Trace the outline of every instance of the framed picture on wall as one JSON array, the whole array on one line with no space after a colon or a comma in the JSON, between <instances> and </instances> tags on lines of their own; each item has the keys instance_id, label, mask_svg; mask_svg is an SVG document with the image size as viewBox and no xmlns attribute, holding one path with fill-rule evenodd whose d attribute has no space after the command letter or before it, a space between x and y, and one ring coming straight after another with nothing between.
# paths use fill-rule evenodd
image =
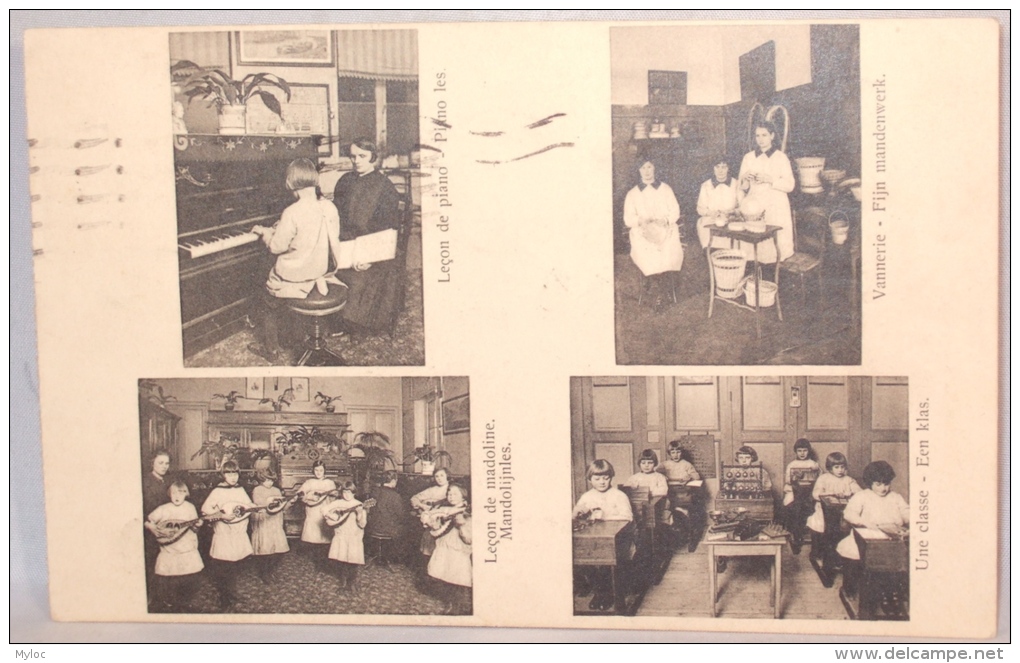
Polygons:
<instances>
[{"instance_id":1,"label":"framed picture on wall","mask_svg":"<svg viewBox=\"0 0 1020 663\"><path fill-rule=\"evenodd\" d=\"M470 423L469 395L467 394L442 401L442 409L443 433L447 434L470 431Z\"/></svg>"},{"instance_id":2,"label":"framed picture on wall","mask_svg":"<svg viewBox=\"0 0 1020 663\"><path fill-rule=\"evenodd\" d=\"M240 31L235 33L235 61L240 66L265 65L331 67L336 65L336 53L333 33L328 30L295 29L290 30Z\"/></svg>"}]
</instances>

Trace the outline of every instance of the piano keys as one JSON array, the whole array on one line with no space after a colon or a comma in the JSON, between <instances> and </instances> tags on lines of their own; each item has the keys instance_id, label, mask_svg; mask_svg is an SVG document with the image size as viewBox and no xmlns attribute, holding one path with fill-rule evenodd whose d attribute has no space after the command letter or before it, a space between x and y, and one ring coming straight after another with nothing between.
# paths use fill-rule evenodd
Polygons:
<instances>
[{"instance_id":1,"label":"piano keys","mask_svg":"<svg viewBox=\"0 0 1020 663\"><path fill-rule=\"evenodd\" d=\"M178 241L178 248L186 252L193 259L252 243L259 240L259 236L249 230L241 228L234 228L226 230L214 231L207 233L195 233L180 237Z\"/></svg>"}]
</instances>

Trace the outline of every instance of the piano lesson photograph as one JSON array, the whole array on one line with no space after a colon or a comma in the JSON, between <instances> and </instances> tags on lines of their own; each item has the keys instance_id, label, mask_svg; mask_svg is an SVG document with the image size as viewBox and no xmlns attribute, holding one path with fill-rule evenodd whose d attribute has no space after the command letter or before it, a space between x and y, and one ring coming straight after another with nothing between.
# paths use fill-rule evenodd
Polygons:
<instances>
[{"instance_id":1,"label":"piano lesson photograph","mask_svg":"<svg viewBox=\"0 0 1020 663\"><path fill-rule=\"evenodd\" d=\"M443 424L443 403L469 400L468 377L310 377L140 379L139 390L141 513L133 577L141 579L142 551L149 614L343 614L472 615L473 602L469 423L452 433Z\"/></svg>"},{"instance_id":2,"label":"piano lesson photograph","mask_svg":"<svg viewBox=\"0 0 1020 663\"><path fill-rule=\"evenodd\" d=\"M304 366L424 366L424 317L421 249L421 155L419 135L417 30L285 30L170 33L169 41L182 341L185 367Z\"/></svg>"},{"instance_id":3,"label":"piano lesson photograph","mask_svg":"<svg viewBox=\"0 0 1020 663\"><path fill-rule=\"evenodd\" d=\"M573 377L570 382L574 614L749 619L910 620L909 399L907 378L851 376L625 377ZM927 560L917 557L914 568L926 568Z\"/></svg>"},{"instance_id":4,"label":"piano lesson photograph","mask_svg":"<svg viewBox=\"0 0 1020 663\"><path fill-rule=\"evenodd\" d=\"M615 27L610 30L612 121L612 181L616 354L617 365L859 365L861 361L861 102L859 26L852 24L694 25Z\"/></svg>"}]
</instances>

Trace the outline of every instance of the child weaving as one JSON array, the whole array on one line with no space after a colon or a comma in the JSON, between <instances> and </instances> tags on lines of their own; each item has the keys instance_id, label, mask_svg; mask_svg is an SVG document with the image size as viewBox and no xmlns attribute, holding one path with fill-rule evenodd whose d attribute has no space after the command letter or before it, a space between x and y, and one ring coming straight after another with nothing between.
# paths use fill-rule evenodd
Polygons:
<instances>
[{"instance_id":1,"label":"child weaving","mask_svg":"<svg viewBox=\"0 0 1020 663\"><path fill-rule=\"evenodd\" d=\"M260 236L271 254L278 256L265 284L261 299L260 324L257 329L261 345L249 345L248 350L274 363L281 363L284 359L280 340L281 320L287 299L305 299L314 287L322 296L328 293L328 284L345 287L330 270L331 258L335 266L339 250L340 223L337 208L329 201L320 199L317 192L318 172L314 163L305 157L290 163L287 169L286 184L297 200L284 211L279 221L272 227L254 226L251 231Z\"/></svg>"},{"instance_id":2,"label":"child weaving","mask_svg":"<svg viewBox=\"0 0 1020 663\"><path fill-rule=\"evenodd\" d=\"M237 464L228 460L221 469L223 481L210 492L201 509L203 516L215 516L213 537L210 552L210 570L219 593L220 609L232 608L238 601L236 590L237 563L252 555L252 546L248 534L248 516L242 510L254 506L244 488L238 484L240 476Z\"/></svg>"},{"instance_id":3,"label":"child weaving","mask_svg":"<svg viewBox=\"0 0 1020 663\"><path fill-rule=\"evenodd\" d=\"M592 488L581 496L572 511L574 519L586 519L594 521L633 521L633 515L629 498L621 491L611 485L616 472L608 460L598 459L589 464L586 474ZM589 604L589 609L602 611L610 609L614 602L611 570L607 567L585 567L583 574L584 578L575 578L575 584L582 590L578 593L585 596L588 585L594 589L594 596Z\"/></svg>"},{"instance_id":4,"label":"child weaving","mask_svg":"<svg viewBox=\"0 0 1020 663\"><path fill-rule=\"evenodd\" d=\"M788 464L785 474L782 518L785 528L792 533L790 538L793 555L798 555L801 549L805 522L815 507L807 486L798 485L796 492L794 475L817 477L820 470L818 463L813 457L814 453L809 441L805 438L799 438L794 445L795 459Z\"/></svg>"},{"instance_id":5,"label":"child weaving","mask_svg":"<svg viewBox=\"0 0 1020 663\"><path fill-rule=\"evenodd\" d=\"M251 539L254 555L259 564L259 574L264 582L268 582L272 577L281 560L280 554L288 552L289 548L283 525L283 509L288 505L279 488L275 487L276 473L268 468L257 473L259 485L254 488L252 497L255 505L268 507L252 515L252 524Z\"/></svg>"},{"instance_id":6,"label":"child weaving","mask_svg":"<svg viewBox=\"0 0 1020 663\"><path fill-rule=\"evenodd\" d=\"M357 580L358 568L365 563L363 538L367 520L367 512L361 502L354 498L354 483L347 480L341 488L340 499L333 501L323 512L325 522L335 530L327 558L338 561L341 587L356 593L360 592Z\"/></svg>"},{"instance_id":7,"label":"child weaving","mask_svg":"<svg viewBox=\"0 0 1020 663\"><path fill-rule=\"evenodd\" d=\"M155 564L155 591L157 596L156 609L161 612L180 612L193 590L196 576L204 567L198 548L198 538L195 531L202 523L193 504L187 500L189 489L183 481L175 481L168 490L170 502L162 504L150 513L144 526L155 535L161 546Z\"/></svg>"},{"instance_id":8,"label":"child weaving","mask_svg":"<svg viewBox=\"0 0 1020 663\"><path fill-rule=\"evenodd\" d=\"M428 576L442 583L446 614L471 614L472 564L472 533L468 490L465 486L450 483L445 506L440 506L428 512L425 523L429 528L429 533L436 541L435 549L428 563Z\"/></svg>"}]
</instances>

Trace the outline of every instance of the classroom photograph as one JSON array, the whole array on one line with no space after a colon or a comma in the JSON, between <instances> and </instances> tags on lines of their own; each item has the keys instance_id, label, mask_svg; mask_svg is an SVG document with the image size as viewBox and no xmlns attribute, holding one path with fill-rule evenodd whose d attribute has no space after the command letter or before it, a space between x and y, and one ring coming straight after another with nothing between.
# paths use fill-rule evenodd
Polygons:
<instances>
[{"instance_id":1,"label":"classroom photograph","mask_svg":"<svg viewBox=\"0 0 1020 663\"><path fill-rule=\"evenodd\" d=\"M335 30L303 29L170 33L169 49L182 339L186 367L425 365L421 246L421 153L419 137L417 30Z\"/></svg>"},{"instance_id":2,"label":"classroom photograph","mask_svg":"<svg viewBox=\"0 0 1020 663\"><path fill-rule=\"evenodd\" d=\"M473 615L469 382L467 377L222 377L139 380L141 517L136 560L144 561L148 612L177 614L346 614Z\"/></svg>"},{"instance_id":3,"label":"classroom photograph","mask_svg":"<svg viewBox=\"0 0 1020 663\"><path fill-rule=\"evenodd\" d=\"M861 112L859 28L855 25L784 25L643 26L611 28L612 180L616 357L618 365L859 365L861 361Z\"/></svg>"},{"instance_id":4,"label":"classroom photograph","mask_svg":"<svg viewBox=\"0 0 1020 663\"><path fill-rule=\"evenodd\" d=\"M910 538L907 378L849 376L633 377L575 377L570 380L573 589L574 614L755 619L904 620L910 619Z\"/></svg>"}]
</instances>

